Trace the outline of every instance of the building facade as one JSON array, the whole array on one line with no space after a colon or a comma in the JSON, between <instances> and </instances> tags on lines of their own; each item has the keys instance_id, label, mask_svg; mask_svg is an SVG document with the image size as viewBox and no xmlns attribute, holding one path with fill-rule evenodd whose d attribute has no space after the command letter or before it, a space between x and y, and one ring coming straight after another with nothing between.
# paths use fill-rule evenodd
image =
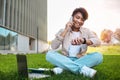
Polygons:
<instances>
[{"instance_id":1,"label":"building facade","mask_svg":"<svg viewBox=\"0 0 120 80\"><path fill-rule=\"evenodd\" d=\"M28 53L32 52L34 53L41 52L47 50L48 47L47 42L47 0L0 0L0 51L1 51L0 53L4 53L4 51L13 53L16 52L23 52Z\"/></svg>"}]
</instances>

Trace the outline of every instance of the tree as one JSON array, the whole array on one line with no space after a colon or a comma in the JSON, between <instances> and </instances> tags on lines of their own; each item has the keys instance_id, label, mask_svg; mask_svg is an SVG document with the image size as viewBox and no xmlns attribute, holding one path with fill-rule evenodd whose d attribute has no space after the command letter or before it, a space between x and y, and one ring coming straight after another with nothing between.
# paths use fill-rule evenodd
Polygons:
<instances>
[{"instance_id":1,"label":"tree","mask_svg":"<svg viewBox=\"0 0 120 80\"><path fill-rule=\"evenodd\" d=\"M120 28L117 28L114 33L114 37L119 41L120 41Z\"/></svg>"},{"instance_id":2,"label":"tree","mask_svg":"<svg viewBox=\"0 0 120 80\"><path fill-rule=\"evenodd\" d=\"M100 37L103 42L108 43L111 41L111 37L113 34L113 32L112 31L108 29L104 29L101 33L101 36Z\"/></svg>"}]
</instances>

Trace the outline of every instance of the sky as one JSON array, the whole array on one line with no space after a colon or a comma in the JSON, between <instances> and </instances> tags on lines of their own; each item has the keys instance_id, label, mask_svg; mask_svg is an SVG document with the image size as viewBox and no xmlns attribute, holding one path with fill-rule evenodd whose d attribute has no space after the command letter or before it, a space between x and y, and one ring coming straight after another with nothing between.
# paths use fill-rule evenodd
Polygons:
<instances>
[{"instance_id":1,"label":"sky","mask_svg":"<svg viewBox=\"0 0 120 80\"><path fill-rule=\"evenodd\" d=\"M83 26L84 27L88 28L93 31L97 33L98 37L100 37L100 34L103 29L110 29L114 32L116 28L120 28L120 0L48 0L47 13L48 18L47 20L48 24L47 22L48 28L48 41L50 41L54 39L55 38L55 34L61 29L64 29L66 24L69 20L74 9L79 7L83 7L87 10L89 15L88 20L86 20Z\"/></svg>"}]
</instances>

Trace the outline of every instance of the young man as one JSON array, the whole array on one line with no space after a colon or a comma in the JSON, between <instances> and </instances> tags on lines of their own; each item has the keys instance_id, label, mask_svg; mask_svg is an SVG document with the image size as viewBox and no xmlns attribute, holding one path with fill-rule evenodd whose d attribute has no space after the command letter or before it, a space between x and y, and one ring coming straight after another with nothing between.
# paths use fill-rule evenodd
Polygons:
<instances>
[{"instance_id":1,"label":"young man","mask_svg":"<svg viewBox=\"0 0 120 80\"><path fill-rule=\"evenodd\" d=\"M88 17L88 15L87 11L83 8L80 7L75 9L72 14L72 19L66 24L65 29L60 30L56 35L56 38L52 41L51 46L53 50L49 51L48 52L46 55L46 60L50 62L56 66L58 66L58 67L53 69L53 71L59 74L60 73L64 70L62 69L68 70L74 73L79 74L83 74L84 76L93 77L96 73L97 71L89 67L91 67L96 66L102 62L103 58L102 54L97 52L93 52L90 54L86 54L87 48L89 46L99 46L101 42L100 41L97 36L93 32L86 28L82 27L85 21ZM58 48L59 48L60 45L62 45L62 54L61 54L54 50Z\"/></svg>"}]
</instances>

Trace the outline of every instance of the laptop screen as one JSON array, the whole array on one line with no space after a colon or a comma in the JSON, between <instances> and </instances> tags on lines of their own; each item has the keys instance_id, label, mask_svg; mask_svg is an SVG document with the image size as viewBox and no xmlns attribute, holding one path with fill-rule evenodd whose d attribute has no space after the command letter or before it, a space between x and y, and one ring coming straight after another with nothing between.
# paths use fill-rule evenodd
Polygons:
<instances>
[{"instance_id":1,"label":"laptop screen","mask_svg":"<svg viewBox=\"0 0 120 80\"><path fill-rule=\"evenodd\" d=\"M16 55L17 61L18 72L19 78L28 78L28 73L27 66L27 62L26 55L22 55L18 54Z\"/></svg>"},{"instance_id":2,"label":"laptop screen","mask_svg":"<svg viewBox=\"0 0 120 80\"><path fill-rule=\"evenodd\" d=\"M44 71L40 69L32 68L28 68L27 65L27 60L26 55L17 54L16 56L17 60L18 73L19 77L20 80L25 78L29 79L28 78L32 79L35 78L41 78L50 77L50 75L48 75L44 74ZM32 73L29 73L28 70L29 70L31 71L32 69ZM40 73L37 73L38 72Z\"/></svg>"}]
</instances>

